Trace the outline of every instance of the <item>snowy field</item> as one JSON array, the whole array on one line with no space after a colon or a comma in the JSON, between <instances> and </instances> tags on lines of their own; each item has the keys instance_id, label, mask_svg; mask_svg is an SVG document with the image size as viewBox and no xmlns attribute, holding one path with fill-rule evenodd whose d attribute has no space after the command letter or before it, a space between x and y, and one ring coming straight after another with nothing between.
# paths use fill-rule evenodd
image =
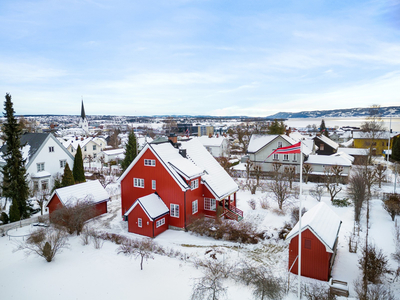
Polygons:
<instances>
[{"instance_id":1,"label":"snowy field","mask_svg":"<svg viewBox=\"0 0 400 300\"><path fill-rule=\"evenodd\" d=\"M210 256L205 254L208 249L218 253L217 259L233 265L243 259L261 262L271 268L276 275L287 279L288 248L285 242L277 238L277 233L286 221L290 221L290 208L298 204L295 199L285 207L286 215L276 214L277 205L269 194L258 191L254 196L247 191L239 191L238 196L238 207L244 211L245 220L256 224L259 229L266 230L273 237L256 245L244 245L197 236L181 231L168 230L153 240L162 246L180 253L175 257L154 255L154 259L146 261L141 272L139 261L117 253L118 245L105 240L102 249L95 249L93 244L83 246L80 237L70 235L69 248L58 254L53 262L48 263L42 258L34 255L26 256L23 251L14 252L18 244L24 238L15 236L27 234L34 228L29 226L8 232L15 237L0 237L0 299L30 299L35 300L58 299L62 300L81 299L142 299L146 300L157 299L190 299L194 279L202 277L203 271L194 267L193 262L196 258L203 259ZM353 281L361 275L357 262L360 254L349 253L346 238L353 230L353 206L341 208L331 206L329 197L326 193L321 200L329 205L339 216L343 222L340 233L338 252L332 274L334 278L348 282L350 286L350 295L354 297ZM393 270L397 269L397 263L390 257L395 248L393 237L394 222L382 207L382 201L377 198L380 193L393 191L393 187L388 185L374 192L376 196L371 201L371 214L370 241L384 250L389 260L389 267ZM127 224L120 219L120 202L114 199L109 205L109 213L94 221L90 222L90 226L102 231L120 234L133 238L142 238L127 231ZM253 299L251 288L226 279L223 284L227 287L227 299ZM319 203L308 194L314 183L303 184L303 205L308 209ZM268 195L270 209L266 210L258 207L253 211L247 203L251 198L257 200ZM383 282L400 298L400 281L393 282L394 275L387 275ZM297 276L292 274L289 279L293 288L297 288ZM365 232L365 218L363 218L360 245ZM296 293L291 293L285 299L296 299ZM336 198L346 198L345 189ZM308 283L317 281L304 278L304 282Z\"/></svg>"}]
</instances>

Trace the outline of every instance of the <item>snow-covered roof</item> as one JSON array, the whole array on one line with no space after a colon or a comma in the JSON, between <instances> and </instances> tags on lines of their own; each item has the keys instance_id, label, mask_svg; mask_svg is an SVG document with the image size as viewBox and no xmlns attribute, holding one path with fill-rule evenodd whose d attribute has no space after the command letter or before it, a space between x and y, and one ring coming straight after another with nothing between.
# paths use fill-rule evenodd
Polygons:
<instances>
[{"instance_id":1,"label":"snow-covered roof","mask_svg":"<svg viewBox=\"0 0 400 300\"><path fill-rule=\"evenodd\" d=\"M107 155L116 155L123 154L125 153L125 149L123 148L119 148L121 149L104 150L102 152Z\"/></svg>"},{"instance_id":2,"label":"snow-covered roof","mask_svg":"<svg viewBox=\"0 0 400 300\"><path fill-rule=\"evenodd\" d=\"M304 214L301 220L302 225L301 230L302 232L308 229L313 232L316 237L325 245L327 251L332 253L337 236L338 236L341 224L341 221L339 217L328 205L323 202L320 202ZM286 241L289 241L293 238L298 235L299 231L299 221L286 237Z\"/></svg>"},{"instance_id":3,"label":"snow-covered roof","mask_svg":"<svg viewBox=\"0 0 400 300\"><path fill-rule=\"evenodd\" d=\"M364 148L340 148L342 147L338 148L338 152L342 152L347 154L350 155L364 155L364 156L368 154L369 150L370 149Z\"/></svg>"},{"instance_id":4,"label":"snow-covered roof","mask_svg":"<svg viewBox=\"0 0 400 300\"><path fill-rule=\"evenodd\" d=\"M338 144L329 138L324 135L319 135L321 136L316 136L316 138L321 140L323 142L331 147L336 150L339 146Z\"/></svg>"},{"instance_id":5,"label":"snow-covered roof","mask_svg":"<svg viewBox=\"0 0 400 300\"><path fill-rule=\"evenodd\" d=\"M82 183L69 186L57 189L53 193L50 199L56 194L61 202L65 205L74 205L79 201L86 200L94 202L92 203L97 203L109 200L109 195L98 180L89 181Z\"/></svg>"},{"instance_id":6,"label":"snow-covered roof","mask_svg":"<svg viewBox=\"0 0 400 300\"><path fill-rule=\"evenodd\" d=\"M42 178L49 177L52 175L48 172L46 171L39 171L41 172L34 173L30 175L32 179L33 178Z\"/></svg>"},{"instance_id":7,"label":"snow-covered roof","mask_svg":"<svg viewBox=\"0 0 400 300\"><path fill-rule=\"evenodd\" d=\"M222 136L218 137L211 137L211 138L207 136L202 136L197 138L201 143L203 146L214 147L220 147L226 138Z\"/></svg>"},{"instance_id":8,"label":"snow-covered roof","mask_svg":"<svg viewBox=\"0 0 400 300\"><path fill-rule=\"evenodd\" d=\"M201 169L205 171L205 174L201 177L203 182L209 189L217 200L221 200L237 191L239 189L237 184L221 166L215 159L197 139L193 139L185 142L181 142L181 148L187 150L187 155L188 159Z\"/></svg>"},{"instance_id":9,"label":"snow-covered roof","mask_svg":"<svg viewBox=\"0 0 400 300\"><path fill-rule=\"evenodd\" d=\"M354 141L354 139L349 139L349 140L340 144L341 146L345 147L349 147L353 145Z\"/></svg>"},{"instance_id":10,"label":"snow-covered roof","mask_svg":"<svg viewBox=\"0 0 400 300\"><path fill-rule=\"evenodd\" d=\"M353 163L355 159L354 157L344 152L340 151L337 152L337 153L330 155L333 156L339 156L343 157L347 159Z\"/></svg>"},{"instance_id":11,"label":"snow-covered roof","mask_svg":"<svg viewBox=\"0 0 400 300\"><path fill-rule=\"evenodd\" d=\"M328 165L348 166L352 166L352 161L342 155L331 156L323 155L309 155L307 160L305 163L309 164Z\"/></svg>"},{"instance_id":12,"label":"snow-covered roof","mask_svg":"<svg viewBox=\"0 0 400 300\"><path fill-rule=\"evenodd\" d=\"M137 199L127 212L123 215L128 216L134 208L138 205L140 205L149 218L154 221L154 220L163 215L169 213L169 209L163 201L157 194L153 193Z\"/></svg>"},{"instance_id":13,"label":"snow-covered roof","mask_svg":"<svg viewBox=\"0 0 400 300\"><path fill-rule=\"evenodd\" d=\"M354 132L353 133L353 139L371 139L371 134L367 132L360 131L356 131ZM379 132L375 133L375 139L388 139L389 137L389 133L386 131L382 132ZM390 133L390 138L392 138L400 134L400 132L396 132L394 131Z\"/></svg>"},{"instance_id":14,"label":"snow-covered roof","mask_svg":"<svg viewBox=\"0 0 400 300\"><path fill-rule=\"evenodd\" d=\"M192 163L190 160L186 159L181 159L184 157L180 157L180 158L170 160L168 163L173 168L182 176L187 180L191 180L192 179L200 176L204 174L204 171Z\"/></svg>"}]
</instances>

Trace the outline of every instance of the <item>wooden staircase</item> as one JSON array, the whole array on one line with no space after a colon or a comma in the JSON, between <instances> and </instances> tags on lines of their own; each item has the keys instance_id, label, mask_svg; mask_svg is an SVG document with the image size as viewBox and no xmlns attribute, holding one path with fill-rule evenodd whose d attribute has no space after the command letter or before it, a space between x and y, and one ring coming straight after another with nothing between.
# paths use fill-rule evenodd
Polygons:
<instances>
[{"instance_id":1,"label":"wooden staircase","mask_svg":"<svg viewBox=\"0 0 400 300\"><path fill-rule=\"evenodd\" d=\"M225 206L222 216L226 216L225 217L233 220L240 221L243 219L243 211L233 206L229 206L229 208L226 208Z\"/></svg>"}]
</instances>

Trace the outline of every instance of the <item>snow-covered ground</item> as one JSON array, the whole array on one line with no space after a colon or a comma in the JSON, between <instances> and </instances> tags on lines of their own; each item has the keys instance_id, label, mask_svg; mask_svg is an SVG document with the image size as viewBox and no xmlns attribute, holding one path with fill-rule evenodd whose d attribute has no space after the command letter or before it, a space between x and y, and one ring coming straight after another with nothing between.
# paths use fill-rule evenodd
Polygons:
<instances>
[{"instance_id":1,"label":"snow-covered ground","mask_svg":"<svg viewBox=\"0 0 400 300\"><path fill-rule=\"evenodd\" d=\"M201 277L203 273L201 269L197 269L193 264L195 258L207 258L206 251L213 249L218 251L217 258L233 265L243 259L257 261L269 266L275 275L287 278L288 247L285 242L277 239L277 233L284 223L290 221L289 207L297 205L297 199L286 206L286 215L277 214L277 205L269 194L258 191L253 196L247 191L239 191L238 196L238 207L244 211L245 220L255 223L260 230L267 230L271 238L256 245L245 245L198 236L182 231L168 230L153 240L167 249L172 249L178 253L175 257L155 255L153 260L146 261L141 272L139 261L117 253L118 244L106 241L101 249L95 249L92 244L83 246L80 237L74 236L69 237L69 248L58 254L53 262L48 263L42 258L34 255L26 256L23 251L13 252L17 245L24 238L15 236L29 233L31 226L9 232L13 237L0 237L0 299L30 299L34 300L59 299L63 300L78 299L190 299L193 279ZM332 206L326 193L321 199L337 213L343 222L340 232L338 252L332 274L333 278L349 282L351 296L355 296L353 289L353 281L361 275L358 265L359 254L349 253L346 239L353 230L353 206L341 208ZM397 269L397 263L390 257L394 250L393 230L394 224L388 214L382 207L382 202L377 196L371 200L370 241L383 250L389 260L389 267L393 270ZM120 219L120 201L114 200L109 203L109 213L94 221L89 225L103 231L121 234L133 238L142 238L127 231L127 224ZM242 285L227 279L224 283L227 288L227 299L253 299L251 287ZM303 206L308 209L319 203L309 195L309 190L315 186L314 183L303 184ZM400 296L400 282L393 282L393 275L389 275L383 280L396 294ZM259 208L258 199L267 196L270 206L268 210ZM257 200L257 208L253 211L248 204L249 199ZM362 245L365 232L365 219L363 217L360 244ZM290 279L291 285L296 288L298 276L291 274ZM392 185L386 185L376 193L393 191ZM296 299L296 295L292 292L286 299ZM346 198L346 192L342 191L338 198ZM304 278L306 284L318 281Z\"/></svg>"}]
</instances>

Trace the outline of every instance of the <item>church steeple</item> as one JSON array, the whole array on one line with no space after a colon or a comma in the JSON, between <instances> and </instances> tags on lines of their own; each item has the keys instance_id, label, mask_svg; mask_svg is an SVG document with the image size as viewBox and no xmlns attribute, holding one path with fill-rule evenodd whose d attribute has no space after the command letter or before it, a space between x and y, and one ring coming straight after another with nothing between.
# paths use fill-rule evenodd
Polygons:
<instances>
[{"instance_id":1,"label":"church steeple","mask_svg":"<svg viewBox=\"0 0 400 300\"><path fill-rule=\"evenodd\" d=\"M82 119L86 119L85 111L83 102L83 98L82 100L81 111L81 117Z\"/></svg>"}]
</instances>

